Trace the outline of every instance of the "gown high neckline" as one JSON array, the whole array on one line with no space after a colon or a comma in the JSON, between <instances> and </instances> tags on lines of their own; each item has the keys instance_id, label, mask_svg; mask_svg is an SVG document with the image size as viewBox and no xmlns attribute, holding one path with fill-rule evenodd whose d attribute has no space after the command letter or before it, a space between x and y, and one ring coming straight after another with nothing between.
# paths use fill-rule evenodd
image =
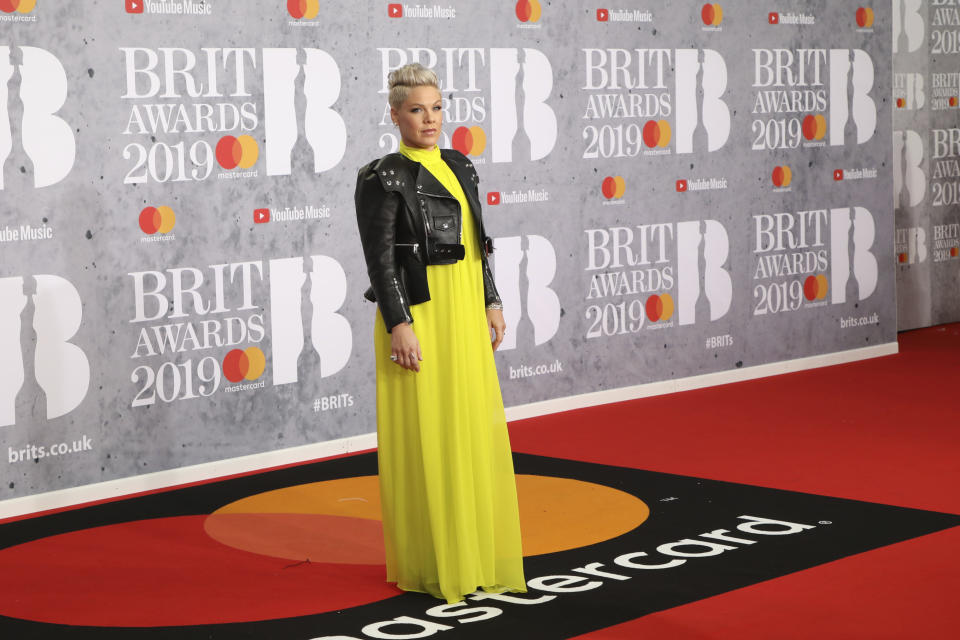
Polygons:
<instances>
[{"instance_id":1,"label":"gown high neckline","mask_svg":"<svg viewBox=\"0 0 960 640\"><path fill-rule=\"evenodd\" d=\"M428 165L442 160L439 147L435 145L430 149L425 149L416 147L412 147L407 145L401 141L399 147L400 153L409 158L421 164Z\"/></svg>"}]
</instances>

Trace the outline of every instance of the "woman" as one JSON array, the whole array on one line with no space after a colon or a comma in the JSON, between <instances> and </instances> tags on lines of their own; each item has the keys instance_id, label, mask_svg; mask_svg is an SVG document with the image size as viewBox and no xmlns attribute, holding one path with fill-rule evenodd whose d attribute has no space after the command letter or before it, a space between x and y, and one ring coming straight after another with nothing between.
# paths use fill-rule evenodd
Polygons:
<instances>
[{"instance_id":1,"label":"woman","mask_svg":"<svg viewBox=\"0 0 960 640\"><path fill-rule=\"evenodd\" d=\"M518 512L511 453L493 355L502 340L505 328L500 301L486 257L491 244L484 234L474 165L459 152L437 148L443 112L436 74L418 64L410 64L389 74L391 116L402 140L399 153L390 154L360 169L355 198L358 225L371 284L366 296L379 304L375 324L379 467L388 581L405 590L425 592L454 603L478 589L525 592Z\"/></svg>"}]
</instances>

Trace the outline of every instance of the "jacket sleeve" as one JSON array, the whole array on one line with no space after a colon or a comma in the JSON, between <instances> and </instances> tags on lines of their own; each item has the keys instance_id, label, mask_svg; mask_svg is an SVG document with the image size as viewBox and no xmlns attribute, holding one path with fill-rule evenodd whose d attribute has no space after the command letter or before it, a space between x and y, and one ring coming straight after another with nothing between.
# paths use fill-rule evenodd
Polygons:
<instances>
[{"instance_id":1,"label":"jacket sleeve","mask_svg":"<svg viewBox=\"0 0 960 640\"><path fill-rule=\"evenodd\" d=\"M483 277L485 304L488 308L492 305L497 306L502 305L502 301L496 288L495 283L489 264L488 257L484 256L482 261Z\"/></svg>"},{"instance_id":2,"label":"jacket sleeve","mask_svg":"<svg viewBox=\"0 0 960 640\"><path fill-rule=\"evenodd\" d=\"M358 226L369 278L378 305L388 331L400 323L413 321L409 306L409 301L395 256L395 239L397 218L404 206L399 193L385 191L371 163L359 170L355 195L355 204Z\"/></svg>"},{"instance_id":3,"label":"jacket sleeve","mask_svg":"<svg viewBox=\"0 0 960 640\"><path fill-rule=\"evenodd\" d=\"M492 239L488 238L486 234L482 219L482 212L479 213L480 227L479 233L480 237L483 278L485 304L487 307L494 306L502 306L502 302L496 287L494 278L489 265L489 254L492 253L493 245ZM473 177L473 189L476 195L477 202L480 202L479 193L479 177ZM464 160L471 170L474 176L476 176L476 172L471 162L464 156Z\"/></svg>"}]
</instances>

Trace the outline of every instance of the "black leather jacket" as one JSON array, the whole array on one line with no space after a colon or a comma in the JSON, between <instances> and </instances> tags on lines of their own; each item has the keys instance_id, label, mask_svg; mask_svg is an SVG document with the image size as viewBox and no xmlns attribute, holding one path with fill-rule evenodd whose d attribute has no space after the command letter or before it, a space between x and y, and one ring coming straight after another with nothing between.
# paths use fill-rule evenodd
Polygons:
<instances>
[{"instance_id":1,"label":"black leather jacket","mask_svg":"<svg viewBox=\"0 0 960 640\"><path fill-rule=\"evenodd\" d=\"M388 331L401 322L413 323L410 306L430 300L426 271L427 265L451 264L464 257L461 233L461 213L459 203L426 168L398 153L391 153L359 169L355 195L355 202L359 231L371 285L365 294L368 299L377 302ZM492 251L492 242L485 234L478 191L478 178L472 163L459 151L444 149L440 153L462 186L479 232L476 239L465 239L480 243L485 303L489 305L501 303L486 256Z\"/></svg>"}]
</instances>

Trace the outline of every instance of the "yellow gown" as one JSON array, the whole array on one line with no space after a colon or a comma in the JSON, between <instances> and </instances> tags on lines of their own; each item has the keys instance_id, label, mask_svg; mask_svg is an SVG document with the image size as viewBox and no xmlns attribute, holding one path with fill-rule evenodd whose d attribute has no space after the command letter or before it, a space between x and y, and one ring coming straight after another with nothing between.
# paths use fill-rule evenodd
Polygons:
<instances>
[{"instance_id":1,"label":"yellow gown","mask_svg":"<svg viewBox=\"0 0 960 640\"><path fill-rule=\"evenodd\" d=\"M400 589L429 593L452 603L481 588L487 591L525 591L515 478L501 394L486 319L478 231L461 186L437 149L425 150L400 146L401 154L422 164L460 202L465 259L454 264L426 267L431 300L411 307L414 331L420 343L423 359L418 373L405 370L390 360L391 340L378 310L375 325L379 481L381 496L388 582L396 582Z\"/></svg>"}]
</instances>

